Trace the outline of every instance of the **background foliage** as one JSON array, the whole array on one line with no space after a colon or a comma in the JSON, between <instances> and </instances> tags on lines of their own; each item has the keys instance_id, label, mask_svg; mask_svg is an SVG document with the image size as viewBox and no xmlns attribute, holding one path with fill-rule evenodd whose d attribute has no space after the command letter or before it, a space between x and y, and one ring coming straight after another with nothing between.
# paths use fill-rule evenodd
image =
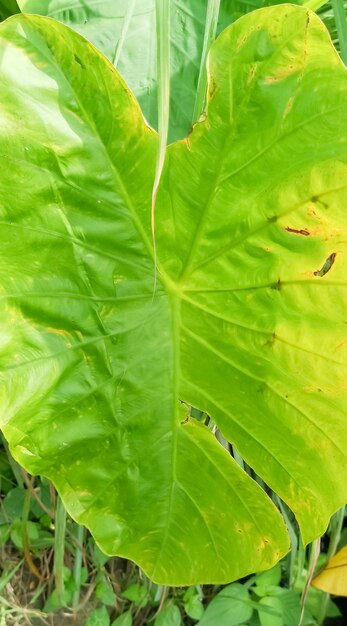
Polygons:
<instances>
[{"instance_id":1,"label":"background foliage","mask_svg":"<svg viewBox=\"0 0 347 626\"><path fill-rule=\"evenodd\" d=\"M226 586L215 585L172 588L155 585L131 562L104 555L89 534L66 515L52 486L45 478L31 477L12 459L4 442L0 449L1 502L0 519L0 553L1 565L0 588L0 622L5 626L66 626L73 623L79 626L143 626L150 624L157 626L218 626L298 626L301 610L300 598L304 589L312 556L312 546L306 550L294 541L292 553L272 569ZM344 624L345 617L339 617L344 606L340 603L340 608L321 591L311 587L308 596L302 625L317 626L326 616L332 625ZM344 521L344 510L337 520L335 515L323 543L323 550L315 569L319 570L326 561L330 541L337 541L338 547L347 544L347 529L336 528L336 522ZM287 509L289 525L296 537L299 531Z\"/></svg>"}]
</instances>

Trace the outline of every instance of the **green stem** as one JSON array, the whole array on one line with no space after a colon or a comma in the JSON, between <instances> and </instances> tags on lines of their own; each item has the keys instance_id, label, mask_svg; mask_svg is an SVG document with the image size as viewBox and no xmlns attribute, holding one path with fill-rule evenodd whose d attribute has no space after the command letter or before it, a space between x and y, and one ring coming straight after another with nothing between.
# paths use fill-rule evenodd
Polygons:
<instances>
[{"instance_id":1,"label":"green stem","mask_svg":"<svg viewBox=\"0 0 347 626\"><path fill-rule=\"evenodd\" d=\"M28 522L30 510L31 498L31 492L32 484L34 479L32 477L30 487L25 490L25 494L22 511L22 531L23 551L26 562L29 568L36 578L41 580L41 576L33 560L30 549L30 544L28 530Z\"/></svg>"},{"instance_id":2,"label":"green stem","mask_svg":"<svg viewBox=\"0 0 347 626\"><path fill-rule=\"evenodd\" d=\"M335 554L337 550L338 544L340 540L344 520L345 512L345 507L343 507L335 513L331 519L331 530L329 544L327 552L327 564ZM318 618L318 622L320 625L323 624L326 617L326 614L330 597L330 594L326 593L323 593Z\"/></svg>"},{"instance_id":3,"label":"green stem","mask_svg":"<svg viewBox=\"0 0 347 626\"><path fill-rule=\"evenodd\" d=\"M243 458L236 448L236 446L232 445L232 448L233 456L237 464L244 470L245 468L245 466Z\"/></svg>"},{"instance_id":4,"label":"green stem","mask_svg":"<svg viewBox=\"0 0 347 626\"><path fill-rule=\"evenodd\" d=\"M297 569L296 578L294 584L294 588L296 585L301 579L302 578L305 565L305 561L306 551L303 545L302 540L300 534L299 536L297 554Z\"/></svg>"},{"instance_id":5,"label":"green stem","mask_svg":"<svg viewBox=\"0 0 347 626\"><path fill-rule=\"evenodd\" d=\"M156 288L156 250L155 227L155 209L157 192L164 165L168 138L170 107L170 22L171 0L156 0L156 28L157 50L157 70L158 110L158 121L159 143L156 168L152 194L151 224L155 274L154 279L154 293Z\"/></svg>"},{"instance_id":6,"label":"green stem","mask_svg":"<svg viewBox=\"0 0 347 626\"><path fill-rule=\"evenodd\" d=\"M202 54L201 57L200 67L197 90L193 116L193 124L197 121L204 110L205 105L207 82L207 72L206 65L208 53L216 35L219 14L220 4L220 0L208 0L207 10L205 24L205 30Z\"/></svg>"},{"instance_id":7,"label":"green stem","mask_svg":"<svg viewBox=\"0 0 347 626\"><path fill-rule=\"evenodd\" d=\"M331 3L334 15L339 41L341 51L340 55L344 63L347 65L347 20L343 0L331 0Z\"/></svg>"},{"instance_id":8,"label":"green stem","mask_svg":"<svg viewBox=\"0 0 347 626\"><path fill-rule=\"evenodd\" d=\"M64 564L65 542L66 520L67 515L65 508L59 495L57 497L55 520L54 556L54 570L55 588L59 602L63 605L64 583Z\"/></svg>"},{"instance_id":9,"label":"green stem","mask_svg":"<svg viewBox=\"0 0 347 626\"><path fill-rule=\"evenodd\" d=\"M299 621L298 626L302 626L307 598L310 587L315 571L318 559L320 553L321 539L319 538L311 543L309 552L308 573L303 593L301 599L302 608L301 609L301 613Z\"/></svg>"},{"instance_id":10,"label":"green stem","mask_svg":"<svg viewBox=\"0 0 347 626\"><path fill-rule=\"evenodd\" d=\"M344 506L336 512L333 516L331 522L331 531L329 545L327 553L327 559L330 560L335 554L337 550L338 544L340 540L345 514L345 506Z\"/></svg>"},{"instance_id":11,"label":"green stem","mask_svg":"<svg viewBox=\"0 0 347 626\"><path fill-rule=\"evenodd\" d=\"M136 0L129 0L128 6L124 16L124 19L121 32L115 50L112 60L114 66L117 67L122 50L128 30L134 11Z\"/></svg>"},{"instance_id":12,"label":"green stem","mask_svg":"<svg viewBox=\"0 0 347 626\"><path fill-rule=\"evenodd\" d=\"M74 586L74 590L72 602L72 607L73 611L76 611L78 607L80 599L81 580L82 558L82 550L84 535L84 527L80 525L77 526L76 537L77 543L75 555L74 566L73 570Z\"/></svg>"},{"instance_id":13,"label":"green stem","mask_svg":"<svg viewBox=\"0 0 347 626\"><path fill-rule=\"evenodd\" d=\"M291 549L288 558L289 568L288 566L289 578L289 588L292 589L294 585L295 571L295 563L298 551L298 539L294 525L290 521L285 505L277 495L275 495L275 501L278 505L285 521L288 531L290 538Z\"/></svg>"},{"instance_id":14,"label":"green stem","mask_svg":"<svg viewBox=\"0 0 347 626\"><path fill-rule=\"evenodd\" d=\"M158 127L160 139L160 148L158 158L158 162L161 166L160 171L161 172L164 161L166 147L167 143L169 123L170 89L170 22L171 0L156 0L156 25L157 47L157 66L158 100Z\"/></svg>"}]
</instances>

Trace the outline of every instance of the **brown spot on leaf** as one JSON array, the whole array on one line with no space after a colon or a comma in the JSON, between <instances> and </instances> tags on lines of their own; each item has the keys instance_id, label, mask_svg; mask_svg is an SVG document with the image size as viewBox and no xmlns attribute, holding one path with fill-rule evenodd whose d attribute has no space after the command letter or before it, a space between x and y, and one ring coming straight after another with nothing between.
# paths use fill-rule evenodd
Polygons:
<instances>
[{"instance_id":1,"label":"brown spot on leaf","mask_svg":"<svg viewBox=\"0 0 347 626\"><path fill-rule=\"evenodd\" d=\"M281 77L279 76L267 76L264 82L267 84L270 84L279 82L281 79Z\"/></svg>"},{"instance_id":2,"label":"brown spot on leaf","mask_svg":"<svg viewBox=\"0 0 347 626\"><path fill-rule=\"evenodd\" d=\"M280 291L281 289L281 279L279 278L277 282L272 285L271 284L271 289L277 290Z\"/></svg>"},{"instance_id":3,"label":"brown spot on leaf","mask_svg":"<svg viewBox=\"0 0 347 626\"><path fill-rule=\"evenodd\" d=\"M249 75L248 78L248 83L249 85L252 81L254 77L256 70L256 65L252 65L250 69Z\"/></svg>"},{"instance_id":4,"label":"brown spot on leaf","mask_svg":"<svg viewBox=\"0 0 347 626\"><path fill-rule=\"evenodd\" d=\"M309 209L307 212L308 215L310 216L317 217L317 214L315 210L313 209ZM320 219L319 216L318 219Z\"/></svg>"},{"instance_id":5,"label":"brown spot on leaf","mask_svg":"<svg viewBox=\"0 0 347 626\"><path fill-rule=\"evenodd\" d=\"M320 270L316 270L314 273L315 276L322 277L326 275L329 272L335 261L336 255L335 251L334 253L330 254L329 257L328 257Z\"/></svg>"},{"instance_id":6,"label":"brown spot on leaf","mask_svg":"<svg viewBox=\"0 0 347 626\"><path fill-rule=\"evenodd\" d=\"M284 229L288 232L296 234L305 236L309 236L310 234L310 232L306 229L296 229L288 227L287 227Z\"/></svg>"},{"instance_id":7,"label":"brown spot on leaf","mask_svg":"<svg viewBox=\"0 0 347 626\"><path fill-rule=\"evenodd\" d=\"M77 54L74 54L74 59L76 62L77 63L84 69L85 69L85 66L83 62Z\"/></svg>"},{"instance_id":8,"label":"brown spot on leaf","mask_svg":"<svg viewBox=\"0 0 347 626\"><path fill-rule=\"evenodd\" d=\"M212 99L217 89L217 84L215 80L213 79L211 79L211 82L210 82L208 95L209 99Z\"/></svg>"},{"instance_id":9,"label":"brown spot on leaf","mask_svg":"<svg viewBox=\"0 0 347 626\"><path fill-rule=\"evenodd\" d=\"M277 333L273 332L270 338L265 342L264 346L272 346L274 343L276 339L276 334Z\"/></svg>"}]
</instances>

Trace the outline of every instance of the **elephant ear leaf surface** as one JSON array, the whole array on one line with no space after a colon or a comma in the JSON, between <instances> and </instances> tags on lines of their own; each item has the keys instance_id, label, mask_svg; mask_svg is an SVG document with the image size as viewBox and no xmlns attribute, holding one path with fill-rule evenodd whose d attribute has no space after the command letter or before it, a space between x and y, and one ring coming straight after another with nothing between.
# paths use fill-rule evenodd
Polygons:
<instances>
[{"instance_id":1,"label":"elephant ear leaf surface","mask_svg":"<svg viewBox=\"0 0 347 626\"><path fill-rule=\"evenodd\" d=\"M19 0L19 5L22 12L47 16L60 21L75 30L100 49L115 66L126 81L136 97L146 118L152 127L157 128L157 60L156 37L156 0ZM183 138L191 128L205 32L205 25L207 14L207 0L170 0L171 80L170 100L169 141ZM235 0L224 0L220 3L218 32L228 26L239 16L263 5L263 0L253 0L249 3Z\"/></svg>"},{"instance_id":2,"label":"elephant ear leaf surface","mask_svg":"<svg viewBox=\"0 0 347 626\"><path fill-rule=\"evenodd\" d=\"M154 258L151 234L151 196L158 144L157 134L146 125L134 96L103 55L62 24L37 16L15 16L1 26L1 69L0 292L1 311L0 394L2 427L16 459L30 472L45 474L55 483L71 516L89 528L104 551L133 559L156 581L166 584L230 581L255 570L270 568L289 548L284 522L268 496L234 461L206 426L186 416L187 403L207 412L255 471L293 508L306 542L324 532L331 513L345 502L347 431L344 406L346 383L346 246L347 156L346 73L320 20L304 9L285 5L250 13L221 34L210 51L208 113L187 138L169 147L156 205L157 283L154 291Z\"/></svg>"}]
</instances>

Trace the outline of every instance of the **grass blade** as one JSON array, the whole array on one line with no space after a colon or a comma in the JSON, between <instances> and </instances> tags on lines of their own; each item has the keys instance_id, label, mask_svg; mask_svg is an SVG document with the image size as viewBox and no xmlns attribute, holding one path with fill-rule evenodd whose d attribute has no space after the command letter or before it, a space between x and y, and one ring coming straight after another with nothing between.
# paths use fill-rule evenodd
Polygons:
<instances>
[{"instance_id":1,"label":"grass blade","mask_svg":"<svg viewBox=\"0 0 347 626\"><path fill-rule=\"evenodd\" d=\"M17 563L13 569L7 572L3 572L3 573L0 578L0 594L6 586L11 580L23 564L24 560L22 559Z\"/></svg>"},{"instance_id":2,"label":"grass blade","mask_svg":"<svg viewBox=\"0 0 347 626\"><path fill-rule=\"evenodd\" d=\"M59 601L63 603L64 585L64 564L65 542L66 518L66 511L59 495L57 498L57 502L55 518L55 527L54 550L54 571L55 587Z\"/></svg>"},{"instance_id":3,"label":"grass blade","mask_svg":"<svg viewBox=\"0 0 347 626\"><path fill-rule=\"evenodd\" d=\"M42 581L42 577L35 564L32 557L30 549L30 545L28 531L28 522L30 509L31 499L31 489L27 488L25 491L25 495L22 512L22 527L23 549L24 556L28 566L35 577ZM33 484L34 478L31 478L31 488Z\"/></svg>"},{"instance_id":4,"label":"grass blade","mask_svg":"<svg viewBox=\"0 0 347 626\"><path fill-rule=\"evenodd\" d=\"M81 577L82 561L82 550L84 535L84 527L78 524L76 534L76 540L77 540L75 556L73 572L73 576L75 585L72 602L72 607L73 611L77 611L80 600Z\"/></svg>"}]
</instances>

